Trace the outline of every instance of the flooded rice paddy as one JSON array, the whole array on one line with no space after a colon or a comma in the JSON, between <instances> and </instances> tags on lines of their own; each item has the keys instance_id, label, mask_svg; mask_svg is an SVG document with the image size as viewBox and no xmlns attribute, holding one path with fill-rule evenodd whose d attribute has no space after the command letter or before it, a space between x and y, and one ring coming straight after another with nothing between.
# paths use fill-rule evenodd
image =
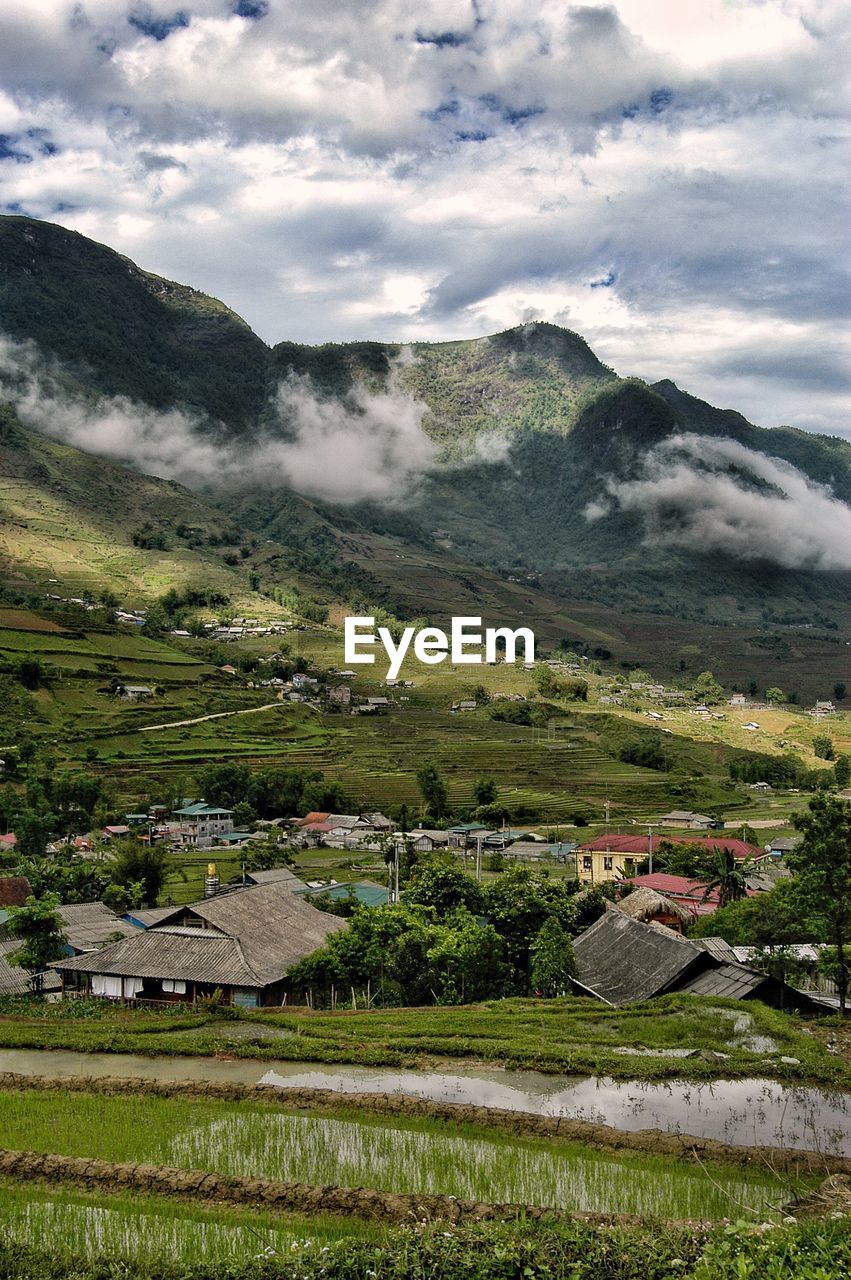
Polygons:
<instances>
[{"instance_id":1,"label":"flooded rice paddy","mask_svg":"<svg viewBox=\"0 0 851 1280\"><path fill-rule=\"evenodd\" d=\"M711 1178L703 1169L654 1157L621 1159L596 1153L561 1150L538 1143L451 1135L414 1129L325 1118L241 1112L193 1128L174 1137L165 1154L169 1164L236 1175L418 1194L441 1194L490 1203L527 1204L558 1209L705 1219L767 1214L788 1199L790 1182L766 1175L713 1167Z\"/></svg>"},{"instance_id":2,"label":"flooded rice paddy","mask_svg":"<svg viewBox=\"0 0 851 1280\"><path fill-rule=\"evenodd\" d=\"M736 1145L772 1146L851 1156L851 1094L810 1087L784 1085L768 1079L720 1080L708 1083L617 1081L607 1078L577 1078L495 1068L456 1069L453 1073L315 1065L295 1062L265 1062L182 1057L177 1058L9 1049L0 1051L0 1070L34 1075L109 1078L140 1077L155 1080L182 1080L272 1085L281 1088L314 1088L346 1092L398 1094L437 1101L495 1108L602 1123L625 1131L658 1130L715 1139Z\"/></svg>"},{"instance_id":3,"label":"flooded rice paddy","mask_svg":"<svg viewBox=\"0 0 851 1280\"><path fill-rule=\"evenodd\" d=\"M205 1262L231 1263L262 1256L266 1250L288 1254L300 1252L309 1242L277 1226L224 1223L176 1215L173 1205L156 1212L39 1199L25 1203L6 1203L5 1198L0 1207L0 1228L5 1238L54 1253L65 1244L73 1247L75 1254L93 1255L102 1254L120 1255L150 1261L167 1258L177 1263L192 1263L203 1257Z\"/></svg>"}]
</instances>

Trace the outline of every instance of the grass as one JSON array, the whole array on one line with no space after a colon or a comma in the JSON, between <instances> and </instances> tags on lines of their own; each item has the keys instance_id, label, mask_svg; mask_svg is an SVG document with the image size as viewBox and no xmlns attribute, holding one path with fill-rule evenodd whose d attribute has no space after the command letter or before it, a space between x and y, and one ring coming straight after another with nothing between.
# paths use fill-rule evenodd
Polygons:
<instances>
[{"instance_id":1,"label":"grass","mask_svg":"<svg viewBox=\"0 0 851 1280\"><path fill-rule=\"evenodd\" d=\"M485 1062L558 1074L607 1076L620 1080L712 1080L719 1075L718 1062L697 1057L665 1057L665 1049L705 1049L724 1054L723 1076L732 1079L765 1078L851 1089L851 1068L808 1035L795 1017L758 1005L673 994L651 1003L614 1010L585 999L541 1001L516 999L490 1002L475 1006L323 1012L304 1009L239 1012L242 1028L256 1026L257 1037L235 1036L231 1023L216 1023L214 1014L189 1009L166 1013L116 1008L96 1000L44 1006L25 999L7 999L0 1006L0 1046L10 1048L55 1048L83 1052L183 1056L202 1056L223 1053L240 1058L399 1067L431 1066L450 1059L471 1064ZM736 1025L736 1017L750 1017L749 1034L768 1037L777 1048L771 1053L752 1052ZM614 1051L623 1047L650 1051L637 1057Z\"/></svg>"},{"instance_id":2,"label":"grass","mask_svg":"<svg viewBox=\"0 0 851 1280\"><path fill-rule=\"evenodd\" d=\"M342 1239L382 1240L385 1232L352 1219L337 1219L324 1215L309 1219L222 1206L181 1204L164 1197L122 1193L100 1194L18 1185L0 1181L0 1232L6 1240L39 1249L55 1250L59 1242L73 1241L74 1253L86 1257L109 1254L132 1258L138 1262L187 1265L202 1257L207 1263L224 1265L258 1257L267 1251L292 1257Z\"/></svg>"},{"instance_id":3,"label":"grass","mask_svg":"<svg viewBox=\"0 0 851 1280\"><path fill-rule=\"evenodd\" d=\"M283 1114L279 1106L158 1098L16 1091L0 1095L0 1135L7 1148L115 1161L145 1162L240 1176L418 1194L441 1194L493 1203L512 1203L600 1213L624 1213L700 1220L772 1214L797 1191L813 1187L813 1179L793 1180L758 1168L745 1170L714 1164L708 1169L660 1157L601 1153L578 1145L516 1138L477 1127L424 1119L403 1121L351 1112L347 1118Z\"/></svg>"}]
</instances>

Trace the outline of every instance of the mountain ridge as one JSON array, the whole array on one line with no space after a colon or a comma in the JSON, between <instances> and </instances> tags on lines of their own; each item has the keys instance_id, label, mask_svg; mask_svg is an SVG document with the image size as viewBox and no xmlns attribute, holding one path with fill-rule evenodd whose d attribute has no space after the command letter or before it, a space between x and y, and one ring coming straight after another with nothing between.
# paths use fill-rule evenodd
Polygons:
<instances>
[{"instance_id":1,"label":"mountain ridge","mask_svg":"<svg viewBox=\"0 0 851 1280\"><path fill-rule=\"evenodd\" d=\"M367 396L395 395L424 407L416 425L431 439L441 465L400 480L389 501L353 500L342 506L270 480L200 484L206 502L251 535L284 545L339 594L345 581L346 539L387 538L479 571L538 574L555 595L723 622L732 607L755 619L791 608L798 614L845 619L851 575L810 569L803 553L800 567L772 563L770 541L765 556L736 556L711 547L677 547L671 540L689 510L669 512L660 498L649 515L636 499L648 485L648 467L691 467L698 481L723 474L743 496L772 494L772 482L758 473L772 457L800 470L805 493L827 485L841 502L851 502L851 445L838 437L819 436L793 427L760 428L732 409L717 409L664 379L652 384L619 376L599 359L582 336L545 322L522 325L485 338L408 344L367 341L313 346L284 341L268 347L226 304L144 271L118 253L61 227L18 216L0 217L0 322L6 334L58 362L69 393L85 398L126 397L160 411L186 409L198 434L248 455L259 440L292 438L292 423L273 406L276 387L290 381L322 407L346 405L345 428L370 423ZM698 439L690 455L673 456L674 443L683 434ZM716 445L726 439L741 447L737 456L719 460ZM362 563L357 589L380 590ZM406 595L389 586L388 602L397 605ZM311 560L307 529L322 551ZM806 522L789 498L787 514Z\"/></svg>"}]
</instances>

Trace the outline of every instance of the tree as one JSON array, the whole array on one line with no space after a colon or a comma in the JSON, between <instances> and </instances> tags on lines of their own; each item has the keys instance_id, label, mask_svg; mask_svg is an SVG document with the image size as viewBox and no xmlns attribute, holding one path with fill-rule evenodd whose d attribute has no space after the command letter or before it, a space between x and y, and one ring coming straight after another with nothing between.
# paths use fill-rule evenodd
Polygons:
<instances>
[{"instance_id":1,"label":"tree","mask_svg":"<svg viewBox=\"0 0 851 1280\"><path fill-rule=\"evenodd\" d=\"M693 686L693 694L696 699L707 705L719 703L723 695L723 686L717 682L711 671L703 671L695 680Z\"/></svg>"},{"instance_id":2,"label":"tree","mask_svg":"<svg viewBox=\"0 0 851 1280\"><path fill-rule=\"evenodd\" d=\"M19 681L24 688L33 691L47 683L47 675L42 663L36 658L23 658L18 664L17 672Z\"/></svg>"},{"instance_id":3,"label":"tree","mask_svg":"<svg viewBox=\"0 0 851 1280\"><path fill-rule=\"evenodd\" d=\"M704 900L717 888L719 908L725 907L732 903L744 899L747 895L747 875L749 863L737 861L731 851L726 849L717 849L713 861L713 872L704 892Z\"/></svg>"},{"instance_id":4,"label":"tree","mask_svg":"<svg viewBox=\"0 0 851 1280\"><path fill-rule=\"evenodd\" d=\"M773 705L779 705L785 701L785 696L782 690L778 687L772 687L766 691L766 701Z\"/></svg>"},{"instance_id":5,"label":"tree","mask_svg":"<svg viewBox=\"0 0 851 1280\"><path fill-rule=\"evenodd\" d=\"M475 914L481 914L484 909L483 887L471 876L462 870L451 855L435 855L425 859L417 866L415 879L405 895L406 903L433 908L440 919L459 908L463 907Z\"/></svg>"},{"instance_id":6,"label":"tree","mask_svg":"<svg viewBox=\"0 0 851 1280\"><path fill-rule=\"evenodd\" d=\"M813 750L816 757L824 760L833 761L835 757L834 743L828 734L816 734L812 741Z\"/></svg>"},{"instance_id":7,"label":"tree","mask_svg":"<svg viewBox=\"0 0 851 1280\"><path fill-rule=\"evenodd\" d=\"M797 892L804 912L823 923L827 938L836 949L837 986L841 1013L845 1014L849 975L848 947L851 943L851 806L835 796L820 792L810 801L808 812L795 815L794 823L803 836L796 848L787 854L787 864L796 877Z\"/></svg>"},{"instance_id":8,"label":"tree","mask_svg":"<svg viewBox=\"0 0 851 1280\"><path fill-rule=\"evenodd\" d=\"M42 898L28 897L25 906L11 909L8 927L13 936L21 941L21 947L7 957L11 964L26 969L31 975L31 980L34 990L41 991L43 971L53 962L62 956L66 945L62 919L58 914L59 898L54 894L47 894Z\"/></svg>"},{"instance_id":9,"label":"tree","mask_svg":"<svg viewBox=\"0 0 851 1280\"><path fill-rule=\"evenodd\" d=\"M570 936L555 918L551 916L536 934L530 950L531 958L531 984L533 989L547 998L565 994L570 988L570 978L576 973L576 961Z\"/></svg>"},{"instance_id":10,"label":"tree","mask_svg":"<svg viewBox=\"0 0 851 1280\"><path fill-rule=\"evenodd\" d=\"M843 681L837 681L833 687L834 698L838 701L842 701L846 696L846 683Z\"/></svg>"},{"instance_id":11,"label":"tree","mask_svg":"<svg viewBox=\"0 0 851 1280\"><path fill-rule=\"evenodd\" d=\"M498 796L498 789L494 778L479 777L476 781L473 788L473 794L475 801L478 806L487 806L495 804Z\"/></svg>"},{"instance_id":12,"label":"tree","mask_svg":"<svg viewBox=\"0 0 851 1280\"><path fill-rule=\"evenodd\" d=\"M143 887L143 905L149 907L155 906L165 880L168 858L167 850L161 845L146 846L132 839L123 843L110 869L113 882L127 888L140 882Z\"/></svg>"},{"instance_id":13,"label":"tree","mask_svg":"<svg viewBox=\"0 0 851 1280\"><path fill-rule=\"evenodd\" d=\"M851 782L851 757L846 754L842 754L837 757L834 766L834 776L836 783L839 788L846 788Z\"/></svg>"},{"instance_id":14,"label":"tree","mask_svg":"<svg viewBox=\"0 0 851 1280\"><path fill-rule=\"evenodd\" d=\"M439 819L446 814L448 807L448 796L445 783L435 763L426 761L416 773L416 778L426 809L435 819Z\"/></svg>"},{"instance_id":15,"label":"tree","mask_svg":"<svg viewBox=\"0 0 851 1280\"><path fill-rule=\"evenodd\" d=\"M236 830L243 831L250 827L256 820L257 815L252 805L244 801L241 801L234 805L232 813L232 819Z\"/></svg>"}]
</instances>

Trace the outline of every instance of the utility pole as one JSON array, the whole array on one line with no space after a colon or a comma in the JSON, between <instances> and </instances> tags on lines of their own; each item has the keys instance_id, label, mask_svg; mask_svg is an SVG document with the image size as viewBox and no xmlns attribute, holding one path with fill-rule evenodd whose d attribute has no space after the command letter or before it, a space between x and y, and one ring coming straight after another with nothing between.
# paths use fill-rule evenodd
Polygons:
<instances>
[{"instance_id":1,"label":"utility pole","mask_svg":"<svg viewBox=\"0 0 851 1280\"><path fill-rule=\"evenodd\" d=\"M476 864L476 877L477 881L481 881L482 875L482 834L478 832L477 837Z\"/></svg>"},{"instance_id":2,"label":"utility pole","mask_svg":"<svg viewBox=\"0 0 851 1280\"><path fill-rule=\"evenodd\" d=\"M605 821L607 830L610 824L610 800L607 798L605 802Z\"/></svg>"},{"instance_id":3,"label":"utility pole","mask_svg":"<svg viewBox=\"0 0 851 1280\"><path fill-rule=\"evenodd\" d=\"M649 866L649 870L648 874L653 874L653 829L652 825L648 825L648 844Z\"/></svg>"}]
</instances>

